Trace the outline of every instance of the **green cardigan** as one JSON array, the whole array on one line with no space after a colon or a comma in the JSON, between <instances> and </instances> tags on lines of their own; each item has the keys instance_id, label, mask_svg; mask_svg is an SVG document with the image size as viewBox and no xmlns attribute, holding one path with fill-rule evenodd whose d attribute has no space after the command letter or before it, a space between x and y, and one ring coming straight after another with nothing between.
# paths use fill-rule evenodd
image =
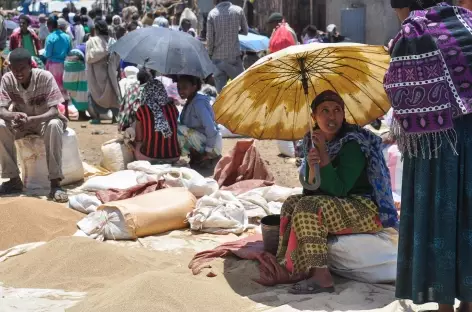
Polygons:
<instances>
[{"instance_id":1,"label":"green cardigan","mask_svg":"<svg viewBox=\"0 0 472 312\"><path fill-rule=\"evenodd\" d=\"M358 143L354 141L351 141L344 144L339 153L328 165L320 169L321 180L320 191L327 195L342 197L354 194L371 194L373 190L369 182L367 172L367 160Z\"/></svg>"}]
</instances>

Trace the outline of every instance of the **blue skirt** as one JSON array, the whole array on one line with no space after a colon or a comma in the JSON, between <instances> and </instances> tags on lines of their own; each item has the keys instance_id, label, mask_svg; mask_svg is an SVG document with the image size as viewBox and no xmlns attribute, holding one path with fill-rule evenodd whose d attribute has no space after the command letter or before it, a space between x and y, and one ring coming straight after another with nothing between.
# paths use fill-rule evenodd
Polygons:
<instances>
[{"instance_id":1,"label":"blue skirt","mask_svg":"<svg viewBox=\"0 0 472 312\"><path fill-rule=\"evenodd\" d=\"M434 159L411 158L405 154L402 185L402 196L396 293L397 298L413 300L417 304L432 302L443 304L453 304L456 297L459 301L472 302L472 115L468 115L455 120L455 128L458 142L456 148L458 155L454 155L452 147L443 135L438 157Z\"/></svg>"}]
</instances>

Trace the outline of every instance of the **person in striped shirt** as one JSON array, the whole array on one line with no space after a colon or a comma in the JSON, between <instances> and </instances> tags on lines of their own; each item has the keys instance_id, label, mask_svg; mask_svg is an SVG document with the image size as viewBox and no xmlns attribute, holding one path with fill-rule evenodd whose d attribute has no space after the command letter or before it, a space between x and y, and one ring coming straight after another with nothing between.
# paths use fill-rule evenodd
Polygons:
<instances>
[{"instance_id":1,"label":"person in striped shirt","mask_svg":"<svg viewBox=\"0 0 472 312\"><path fill-rule=\"evenodd\" d=\"M177 134L178 119L179 113L177 108L169 98L163 83L143 69L138 74L138 79L141 84L141 88L139 96L140 104L136 111L136 123L135 156L137 160L146 160L152 163L172 163L177 162L180 158L180 149Z\"/></svg>"}]
</instances>

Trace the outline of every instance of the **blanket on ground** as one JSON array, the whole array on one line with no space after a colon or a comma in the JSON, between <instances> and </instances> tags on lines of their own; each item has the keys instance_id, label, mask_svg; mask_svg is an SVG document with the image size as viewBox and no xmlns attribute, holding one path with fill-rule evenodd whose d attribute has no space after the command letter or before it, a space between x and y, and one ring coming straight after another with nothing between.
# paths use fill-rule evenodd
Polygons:
<instances>
[{"instance_id":1,"label":"blanket on ground","mask_svg":"<svg viewBox=\"0 0 472 312\"><path fill-rule=\"evenodd\" d=\"M220 187L226 186L230 186L240 181L254 179L264 180L270 182L276 181L269 171L260 154L255 145L254 140L242 140L237 142L235 146L229 154L221 159L215 167L214 178Z\"/></svg>"}]
</instances>

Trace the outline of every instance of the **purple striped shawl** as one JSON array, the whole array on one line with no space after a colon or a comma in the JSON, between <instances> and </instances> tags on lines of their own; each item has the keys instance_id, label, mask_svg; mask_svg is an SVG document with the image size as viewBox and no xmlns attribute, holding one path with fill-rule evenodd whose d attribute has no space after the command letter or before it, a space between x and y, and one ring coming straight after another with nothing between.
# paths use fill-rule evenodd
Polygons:
<instances>
[{"instance_id":1,"label":"purple striped shawl","mask_svg":"<svg viewBox=\"0 0 472 312\"><path fill-rule=\"evenodd\" d=\"M420 150L422 158L429 158L436 157L438 148L442 143L448 142L455 148L456 138L453 122L454 119L472 112L472 72L470 66L472 62L472 12L462 8L448 5L443 3L423 11L413 11L409 17L402 25L402 29L394 40L391 51L391 63L384 79L384 87L390 99L394 114L392 129L402 152L408 152L410 157L417 157Z\"/></svg>"}]
</instances>

